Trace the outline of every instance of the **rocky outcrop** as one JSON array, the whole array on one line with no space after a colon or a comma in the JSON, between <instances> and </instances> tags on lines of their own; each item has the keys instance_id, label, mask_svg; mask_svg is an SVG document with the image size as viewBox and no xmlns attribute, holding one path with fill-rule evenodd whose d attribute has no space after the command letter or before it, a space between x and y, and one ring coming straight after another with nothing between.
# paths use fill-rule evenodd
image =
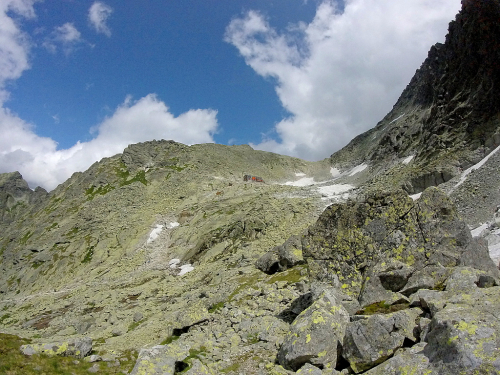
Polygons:
<instances>
[{"instance_id":1,"label":"rocky outcrop","mask_svg":"<svg viewBox=\"0 0 500 375\"><path fill-rule=\"evenodd\" d=\"M498 271L493 263L483 242L473 239L468 228L458 215L454 206L446 195L436 188L429 188L414 202L401 192L379 194L367 197L361 201L330 206L299 240L293 236L293 243L300 248L309 266L310 280L319 281L323 284L312 284L310 291L297 300L296 307L304 306L304 310L296 317L277 354L277 360L284 368L296 371L306 364L322 368L349 369L356 373L371 371L390 372L393 364L400 363L416 344L425 343L421 359L412 358L410 362L414 368L437 369L446 373L495 367L500 358L496 348L497 332L496 326L500 321L495 317L486 318L484 314L492 308L489 295L500 292ZM359 303L358 310L349 312L341 305L345 302L339 295L344 292ZM266 259L277 253L274 249L261 258ZM475 308L476 301L482 298L486 301ZM455 340L452 351L448 346Z\"/></svg>"},{"instance_id":2,"label":"rocky outcrop","mask_svg":"<svg viewBox=\"0 0 500 375\"><path fill-rule=\"evenodd\" d=\"M38 187L34 190L30 189L27 182L23 178L19 172L8 173L0 174L0 223L7 224L16 219L20 214L24 212L32 206L41 203L48 195L44 188Z\"/></svg>"},{"instance_id":3,"label":"rocky outcrop","mask_svg":"<svg viewBox=\"0 0 500 375\"><path fill-rule=\"evenodd\" d=\"M341 288L349 294L360 298L363 305L384 301L398 302L401 298L396 293L410 294L422 287L436 287L443 282L447 267L470 266L487 271L494 277L498 277L498 270L491 260L485 243L472 238L468 227L459 217L453 204L444 193L435 188L428 188L415 203L402 192L392 194L382 193L368 197L362 201L333 205L327 208L317 221L301 239L302 252L308 263L312 279L320 281L328 281ZM271 254L265 254L262 259L270 258ZM264 262L260 260L256 264Z\"/></svg>"}]
</instances>

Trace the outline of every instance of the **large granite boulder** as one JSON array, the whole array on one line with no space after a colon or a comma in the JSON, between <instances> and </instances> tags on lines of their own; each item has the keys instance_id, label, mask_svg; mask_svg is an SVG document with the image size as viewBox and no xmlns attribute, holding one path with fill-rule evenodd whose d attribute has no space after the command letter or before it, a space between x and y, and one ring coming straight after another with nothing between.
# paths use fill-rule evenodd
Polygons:
<instances>
[{"instance_id":1,"label":"large granite boulder","mask_svg":"<svg viewBox=\"0 0 500 375\"><path fill-rule=\"evenodd\" d=\"M421 288L433 288L442 285L447 275L446 267L467 266L483 270L493 278L498 278L498 270L490 258L486 244L472 237L466 224L460 218L454 205L445 193L434 187L425 190L418 201L412 201L404 191L373 194L360 201L350 201L344 204L333 204L324 211L318 220L301 238L303 256L307 260L312 280L321 281L339 285L345 293L360 299L362 305L385 301L393 302L400 297L393 293L402 293L408 296ZM273 251L273 257L269 254L265 256L273 261L268 261L267 273L270 269L274 272L281 270L278 251ZM299 242L296 237L289 241L298 246Z\"/></svg>"},{"instance_id":2,"label":"large granite boulder","mask_svg":"<svg viewBox=\"0 0 500 375\"><path fill-rule=\"evenodd\" d=\"M158 345L148 349L142 349L139 354L137 361L130 375L155 374L172 375L176 373L176 372L184 362L182 362L189 354L189 347L185 345L177 345L175 342L169 345Z\"/></svg>"},{"instance_id":3,"label":"large granite boulder","mask_svg":"<svg viewBox=\"0 0 500 375\"><path fill-rule=\"evenodd\" d=\"M377 314L363 319L357 320L348 324L343 342L342 356L349 362L352 369L357 373L364 371L383 362L393 355L395 351L403 346L405 339L413 343L418 340L414 333L417 324L416 319L422 314L422 310L417 309L408 309L385 315L381 314Z\"/></svg>"},{"instance_id":4,"label":"large granite boulder","mask_svg":"<svg viewBox=\"0 0 500 375\"><path fill-rule=\"evenodd\" d=\"M284 368L295 371L307 363L315 365L324 365L327 363L336 364L338 357L338 350L345 332L345 329L349 320L349 314L341 304L337 302L334 296L325 292L321 297L316 300L313 304L301 313L294 321L289 332L285 338L283 343L279 350L277 357L278 361Z\"/></svg>"}]
</instances>

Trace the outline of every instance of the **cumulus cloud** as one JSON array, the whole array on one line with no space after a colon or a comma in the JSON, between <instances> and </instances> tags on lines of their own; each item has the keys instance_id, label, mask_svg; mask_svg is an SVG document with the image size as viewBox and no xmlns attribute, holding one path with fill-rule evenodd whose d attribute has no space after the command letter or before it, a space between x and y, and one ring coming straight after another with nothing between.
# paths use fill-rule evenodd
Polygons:
<instances>
[{"instance_id":1,"label":"cumulus cloud","mask_svg":"<svg viewBox=\"0 0 500 375\"><path fill-rule=\"evenodd\" d=\"M68 54L74 51L80 44L84 42L80 32L76 28L73 23L68 22L54 29L48 38L44 41L43 46L51 52L55 53L57 50L57 45L61 46L65 53Z\"/></svg>"},{"instance_id":2,"label":"cumulus cloud","mask_svg":"<svg viewBox=\"0 0 500 375\"><path fill-rule=\"evenodd\" d=\"M260 76L274 78L276 92L281 103L290 115L275 125L273 131L264 136L261 143L253 146L260 149L316 160L326 157L343 146L356 135L372 127L390 110L433 44L444 40L448 25L460 8L461 0L444 0L437 2L429 0L347 0L342 11L336 6L336 2L324 0L318 6L315 17L310 24L299 23L280 33L269 24L265 16L256 11L249 11L243 17L233 19L226 29L225 40L235 46L248 65Z\"/></svg>"},{"instance_id":3,"label":"cumulus cloud","mask_svg":"<svg viewBox=\"0 0 500 375\"><path fill-rule=\"evenodd\" d=\"M95 128L95 138L88 142L79 142L69 149L57 150L57 143L51 139L38 136L34 132L34 127L6 109L0 109L0 133L4 136L0 137L0 173L18 170L32 187L39 186L51 190L71 176L72 172L85 170L97 160L117 154L130 144L155 139L171 139L188 144L213 142L213 135L217 130L217 112L213 110L191 110L176 117L169 112L169 108L154 95L150 94L136 101L128 98L116 109L113 115L107 118Z\"/></svg>"},{"instance_id":4,"label":"cumulus cloud","mask_svg":"<svg viewBox=\"0 0 500 375\"><path fill-rule=\"evenodd\" d=\"M101 2L96 1L92 5L89 10L88 18L91 25L96 31L98 33L104 34L109 37L111 36L111 32L109 28L106 23L107 20L113 11L111 7Z\"/></svg>"},{"instance_id":5,"label":"cumulus cloud","mask_svg":"<svg viewBox=\"0 0 500 375\"><path fill-rule=\"evenodd\" d=\"M29 39L21 30L18 25L7 13L12 12L27 18L35 17L33 6L35 1L23 0L0 1L0 135L0 173L19 171L33 188L39 186L51 190L71 176L76 171L83 171L96 161L122 152L127 145L152 139L171 139L188 144L213 142L213 135L217 130L216 110L191 110L176 117L171 113L165 103L152 94L135 101L129 97L117 107L113 114L93 128L94 139L87 142L77 142L72 148L58 150L56 142L50 138L38 136L35 132L35 125L28 123L3 105L8 96L8 92L5 88L6 83L20 77L23 71L29 68ZM49 48L57 49L59 44L67 53L83 41L80 33L70 22L54 29L47 41ZM59 121L57 115L53 119Z\"/></svg>"},{"instance_id":6,"label":"cumulus cloud","mask_svg":"<svg viewBox=\"0 0 500 375\"><path fill-rule=\"evenodd\" d=\"M7 12L13 12L22 17L29 18L35 18L35 13L33 7L35 1L23 0L5 0L0 2L0 106L7 99L8 93L5 89L5 85L10 81L19 78L24 70L29 69L28 53L29 55L30 44L28 36L20 29L18 25L12 18L7 15Z\"/></svg>"}]
</instances>

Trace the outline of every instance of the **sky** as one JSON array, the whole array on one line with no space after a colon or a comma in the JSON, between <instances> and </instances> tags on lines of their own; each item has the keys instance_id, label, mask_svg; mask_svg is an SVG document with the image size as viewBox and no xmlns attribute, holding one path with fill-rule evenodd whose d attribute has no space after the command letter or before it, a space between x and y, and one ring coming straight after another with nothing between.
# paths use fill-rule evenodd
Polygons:
<instances>
[{"instance_id":1,"label":"sky","mask_svg":"<svg viewBox=\"0 0 500 375\"><path fill-rule=\"evenodd\" d=\"M460 0L142 0L0 0L0 173L19 171L32 187L41 186L50 191L77 171L84 171L96 161L119 153L130 144L156 139L170 139L187 144L214 142L227 145L250 144L253 148L313 160L322 160L344 146L355 136L373 127L390 111L433 44L444 41L449 23L460 9Z\"/></svg>"}]
</instances>

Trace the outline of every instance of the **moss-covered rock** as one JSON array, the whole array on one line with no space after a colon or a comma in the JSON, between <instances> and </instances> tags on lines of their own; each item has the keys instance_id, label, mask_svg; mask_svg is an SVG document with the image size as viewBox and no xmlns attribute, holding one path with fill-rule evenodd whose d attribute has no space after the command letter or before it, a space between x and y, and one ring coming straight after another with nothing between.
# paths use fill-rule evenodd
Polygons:
<instances>
[{"instance_id":1,"label":"moss-covered rock","mask_svg":"<svg viewBox=\"0 0 500 375\"><path fill-rule=\"evenodd\" d=\"M279 350L277 358L280 364L286 368L292 370L296 370L306 363L324 365L331 362L335 366L338 354L337 349L343 337L349 318L349 314L340 303L336 302L333 296L324 294L296 318L290 328L291 328Z\"/></svg>"}]
</instances>

